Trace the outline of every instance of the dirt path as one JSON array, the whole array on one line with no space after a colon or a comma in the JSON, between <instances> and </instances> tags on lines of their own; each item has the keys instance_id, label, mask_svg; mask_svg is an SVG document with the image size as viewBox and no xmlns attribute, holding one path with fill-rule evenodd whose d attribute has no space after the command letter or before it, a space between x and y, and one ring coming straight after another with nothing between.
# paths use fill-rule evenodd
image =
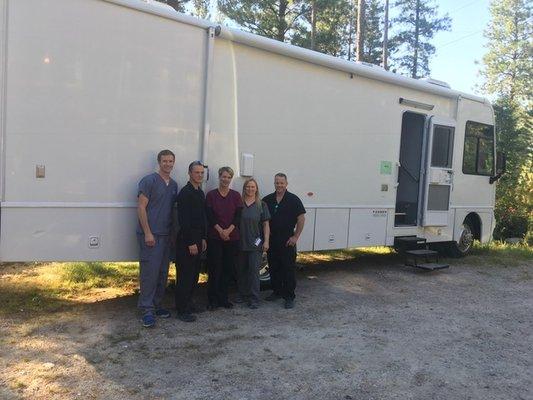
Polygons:
<instances>
[{"instance_id":1,"label":"dirt path","mask_svg":"<svg viewBox=\"0 0 533 400\"><path fill-rule=\"evenodd\" d=\"M151 330L141 329L135 310L135 297L117 299L72 308L67 311L34 318L10 318L0 321L0 399L51 399L55 398L112 399L482 399L533 399L532 369L533 357L533 262L511 267L467 264L468 260L454 263L450 269L435 273L420 273L398 265L399 258L379 256L362 262L310 267L299 273L296 308L286 312L279 303L266 303L256 311L241 307L230 310L200 313L197 323L186 324L174 319L158 321L158 326Z\"/></svg>"}]
</instances>

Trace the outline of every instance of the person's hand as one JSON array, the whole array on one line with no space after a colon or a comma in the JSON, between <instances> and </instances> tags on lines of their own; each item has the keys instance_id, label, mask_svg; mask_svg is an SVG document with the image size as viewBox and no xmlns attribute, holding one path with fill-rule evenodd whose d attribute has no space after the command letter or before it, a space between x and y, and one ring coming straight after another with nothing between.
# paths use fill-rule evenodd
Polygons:
<instances>
[{"instance_id":1,"label":"person's hand","mask_svg":"<svg viewBox=\"0 0 533 400\"><path fill-rule=\"evenodd\" d=\"M194 256L198 254L198 246L195 244L188 246L189 252L191 256Z\"/></svg>"},{"instance_id":2,"label":"person's hand","mask_svg":"<svg viewBox=\"0 0 533 400\"><path fill-rule=\"evenodd\" d=\"M263 244L262 249L263 247L263 252L267 252L269 249L269 245L268 241L265 241Z\"/></svg>"},{"instance_id":3,"label":"person's hand","mask_svg":"<svg viewBox=\"0 0 533 400\"><path fill-rule=\"evenodd\" d=\"M205 252L207 249L207 243L205 239L202 239L202 252Z\"/></svg>"},{"instance_id":4,"label":"person's hand","mask_svg":"<svg viewBox=\"0 0 533 400\"><path fill-rule=\"evenodd\" d=\"M154 234L148 233L150 234L145 234L145 243L148 247L152 247L155 246L155 239L153 235Z\"/></svg>"},{"instance_id":5,"label":"person's hand","mask_svg":"<svg viewBox=\"0 0 533 400\"><path fill-rule=\"evenodd\" d=\"M230 239L230 232L229 228L222 231L223 234L222 239L225 241L229 241Z\"/></svg>"},{"instance_id":6,"label":"person's hand","mask_svg":"<svg viewBox=\"0 0 533 400\"><path fill-rule=\"evenodd\" d=\"M298 240L299 239L295 236L291 236L286 243L286 246L290 246L291 247L295 246Z\"/></svg>"}]
</instances>

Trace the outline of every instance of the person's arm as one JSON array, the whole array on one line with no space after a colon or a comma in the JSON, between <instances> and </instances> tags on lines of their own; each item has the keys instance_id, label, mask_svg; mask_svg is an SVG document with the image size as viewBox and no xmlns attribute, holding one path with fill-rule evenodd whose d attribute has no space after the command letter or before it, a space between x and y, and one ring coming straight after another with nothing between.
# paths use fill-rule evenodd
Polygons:
<instances>
[{"instance_id":1,"label":"person's arm","mask_svg":"<svg viewBox=\"0 0 533 400\"><path fill-rule=\"evenodd\" d=\"M137 210L139 221L145 237L144 239L147 246L151 247L155 245L155 240L148 223L148 220L146 208L150 200L141 192L138 197L138 205Z\"/></svg>"},{"instance_id":2,"label":"person's arm","mask_svg":"<svg viewBox=\"0 0 533 400\"><path fill-rule=\"evenodd\" d=\"M264 222L263 220L263 234L264 238L263 247L263 251L266 252L269 250L269 245L270 231L269 220L265 220Z\"/></svg>"},{"instance_id":3,"label":"person's arm","mask_svg":"<svg viewBox=\"0 0 533 400\"><path fill-rule=\"evenodd\" d=\"M189 252L192 255L197 255L199 250L192 236L191 221L191 210L192 206L190 193L184 192L180 192L180 194L178 197L178 220L179 222L181 235L186 245L188 246Z\"/></svg>"},{"instance_id":4,"label":"person's arm","mask_svg":"<svg viewBox=\"0 0 533 400\"><path fill-rule=\"evenodd\" d=\"M303 230L305 222L305 214L303 213L297 217L296 229L293 236L291 236L288 240L286 245L289 246L295 246Z\"/></svg>"}]
</instances>

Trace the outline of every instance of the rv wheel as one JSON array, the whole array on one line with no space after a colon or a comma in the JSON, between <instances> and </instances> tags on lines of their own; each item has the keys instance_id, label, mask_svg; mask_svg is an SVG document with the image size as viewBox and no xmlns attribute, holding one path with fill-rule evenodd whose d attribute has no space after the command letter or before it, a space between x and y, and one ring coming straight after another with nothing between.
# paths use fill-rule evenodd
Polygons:
<instances>
[{"instance_id":1,"label":"rv wheel","mask_svg":"<svg viewBox=\"0 0 533 400\"><path fill-rule=\"evenodd\" d=\"M463 257L468 254L472 247L474 242L474 236L472 227L469 221L467 219L461 227L461 233L458 241L451 242L448 247L448 252L450 256L457 258Z\"/></svg>"},{"instance_id":2,"label":"rv wheel","mask_svg":"<svg viewBox=\"0 0 533 400\"><path fill-rule=\"evenodd\" d=\"M268 262L266 255L267 254L263 254L262 259L262 260L259 272L260 281L260 285L262 290L265 290L270 288L270 278Z\"/></svg>"}]
</instances>

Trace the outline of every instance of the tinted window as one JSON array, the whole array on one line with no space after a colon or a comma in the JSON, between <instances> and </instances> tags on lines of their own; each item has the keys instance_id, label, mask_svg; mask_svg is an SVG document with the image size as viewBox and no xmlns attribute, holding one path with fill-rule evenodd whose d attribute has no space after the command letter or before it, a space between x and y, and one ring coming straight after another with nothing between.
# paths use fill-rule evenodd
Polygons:
<instances>
[{"instance_id":1,"label":"tinted window","mask_svg":"<svg viewBox=\"0 0 533 400\"><path fill-rule=\"evenodd\" d=\"M453 139L453 134L454 130L450 127L439 126L435 126L433 136L432 156L431 163L431 167L451 168L452 161Z\"/></svg>"},{"instance_id":2,"label":"tinted window","mask_svg":"<svg viewBox=\"0 0 533 400\"><path fill-rule=\"evenodd\" d=\"M494 175L494 131L493 126L470 121L466 123L465 136L465 141L463 157L463 173L467 174L484 175L490 176Z\"/></svg>"}]
</instances>

